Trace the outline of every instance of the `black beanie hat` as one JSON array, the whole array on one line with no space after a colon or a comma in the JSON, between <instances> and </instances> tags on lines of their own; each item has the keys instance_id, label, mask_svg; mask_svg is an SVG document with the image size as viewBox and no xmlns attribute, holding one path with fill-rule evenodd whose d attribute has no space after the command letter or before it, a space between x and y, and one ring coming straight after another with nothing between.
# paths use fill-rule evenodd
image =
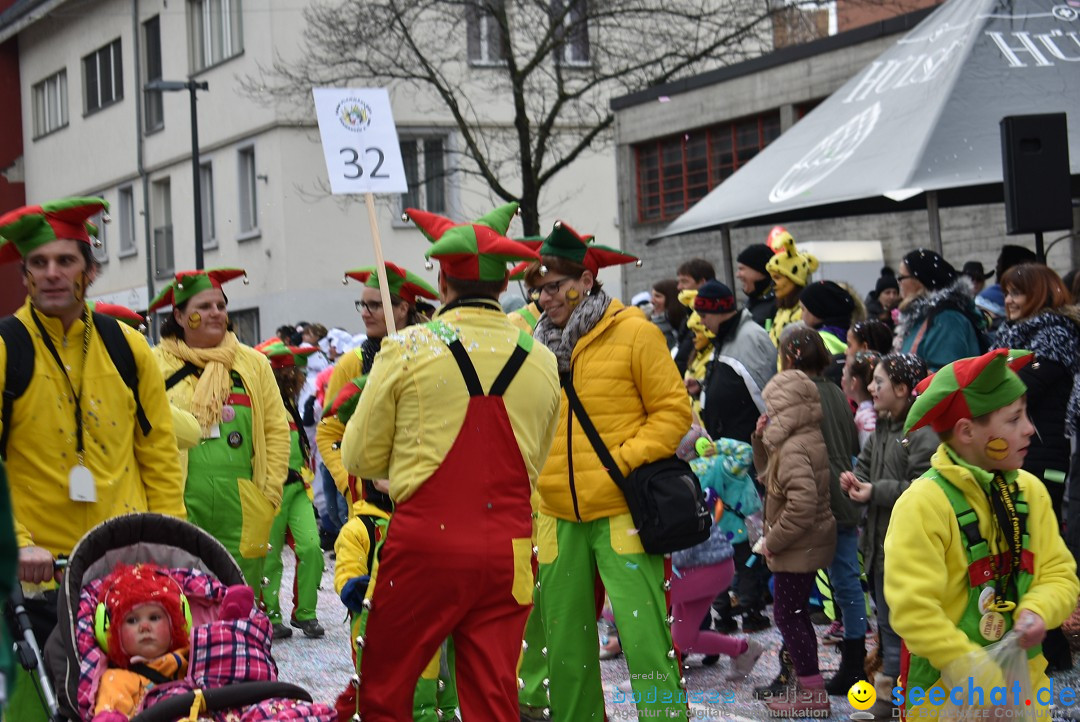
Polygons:
<instances>
[{"instance_id":1,"label":"black beanie hat","mask_svg":"<svg viewBox=\"0 0 1080 722\"><path fill-rule=\"evenodd\" d=\"M876 282L875 291L878 294L887 289L891 289L899 291L899 286L897 281L895 275L891 273L887 273L882 275Z\"/></svg>"},{"instance_id":2,"label":"black beanie hat","mask_svg":"<svg viewBox=\"0 0 1080 722\"><path fill-rule=\"evenodd\" d=\"M694 303L694 309L699 315L710 313L721 314L735 311L737 307L734 294L728 286L716 280L711 280L702 285L698 290Z\"/></svg>"},{"instance_id":3,"label":"black beanie hat","mask_svg":"<svg viewBox=\"0 0 1080 722\"><path fill-rule=\"evenodd\" d=\"M957 278L957 273L954 267L934 251L920 248L905 255L902 260L911 274L929 290L937 290L950 285Z\"/></svg>"},{"instance_id":4,"label":"black beanie hat","mask_svg":"<svg viewBox=\"0 0 1080 722\"><path fill-rule=\"evenodd\" d=\"M831 325L841 325L845 327L850 324L851 315L855 308L855 304L849 292L844 289L834 282L825 280L812 283L807 286L801 291L799 299L809 312L823 321L835 321Z\"/></svg>"},{"instance_id":5,"label":"black beanie hat","mask_svg":"<svg viewBox=\"0 0 1080 722\"><path fill-rule=\"evenodd\" d=\"M737 262L763 274L768 275L765 267L774 254L772 250L766 244L752 244L739 253L737 257Z\"/></svg>"}]
</instances>

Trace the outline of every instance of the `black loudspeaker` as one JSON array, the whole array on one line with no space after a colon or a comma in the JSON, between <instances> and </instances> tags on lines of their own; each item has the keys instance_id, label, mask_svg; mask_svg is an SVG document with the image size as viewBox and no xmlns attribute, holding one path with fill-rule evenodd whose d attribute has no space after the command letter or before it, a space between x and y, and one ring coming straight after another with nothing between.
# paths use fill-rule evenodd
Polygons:
<instances>
[{"instance_id":1,"label":"black loudspeaker","mask_svg":"<svg viewBox=\"0 0 1080 722\"><path fill-rule=\"evenodd\" d=\"M1005 206L1008 235L1072 228L1073 221L1070 194L1070 171L1066 113L1004 117L1000 123Z\"/></svg>"}]
</instances>

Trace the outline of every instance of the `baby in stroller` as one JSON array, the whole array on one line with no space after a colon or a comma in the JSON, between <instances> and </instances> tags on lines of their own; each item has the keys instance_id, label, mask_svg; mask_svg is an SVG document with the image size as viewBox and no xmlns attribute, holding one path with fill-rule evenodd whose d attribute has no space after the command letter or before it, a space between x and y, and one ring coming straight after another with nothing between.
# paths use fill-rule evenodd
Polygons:
<instances>
[{"instance_id":1,"label":"baby in stroller","mask_svg":"<svg viewBox=\"0 0 1080 722\"><path fill-rule=\"evenodd\" d=\"M183 521L150 514L133 514L111 520L90 531L76 547L68 563L60 601L58 631L47 644L46 659L55 680L62 712L69 718L93 722L173 722L178 719L250 722L285 719L294 722L330 722L337 717L328 705L313 703L304 689L277 681L277 667L271 654L272 628L267 616L254 608L253 594L226 550L205 532Z\"/></svg>"}]
</instances>

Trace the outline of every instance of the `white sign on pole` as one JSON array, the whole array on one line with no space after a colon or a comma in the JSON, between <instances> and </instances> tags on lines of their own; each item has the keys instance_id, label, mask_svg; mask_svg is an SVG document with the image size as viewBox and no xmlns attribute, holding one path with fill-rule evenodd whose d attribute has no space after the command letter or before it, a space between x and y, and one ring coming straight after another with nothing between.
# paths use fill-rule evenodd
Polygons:
<instances>
[{"instance_id":1,"label":"white sign on pole","mask_svg":"<svg viewBox=\"0 0 1080 722\"><path fill-rule=\"evenodd\" d=\"M406 193L408 187L388 93L385 88L314 88L313 92L323 149L333 194L380 193Z\"/></svg>"}]
</instances>

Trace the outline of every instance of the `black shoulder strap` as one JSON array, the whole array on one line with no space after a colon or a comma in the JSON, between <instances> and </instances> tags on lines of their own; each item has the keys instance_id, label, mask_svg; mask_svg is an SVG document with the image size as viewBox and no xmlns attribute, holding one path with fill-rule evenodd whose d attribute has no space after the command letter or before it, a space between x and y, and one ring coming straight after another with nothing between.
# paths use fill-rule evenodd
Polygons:
<instances>
[{"instance_id":1,"label":"black shoulder strap","mask_svg":"<svg viewBox=\"0 0 1080 722\"><path fill-rule=\"evenodd\" d=\"M502 396L520 369L530 353L534 339L523 331L519 331L518 343L510 357L491 387L488 393L492 396Z\"/></svg>"},{"instance_id":2,"label":"black shoulder strap","mask_svg":"<svg viewBox=\"0 0 1080 722\"><path fill-rule=\"evenodd\" d=\"M128 668L133 672L144 677L154 684L159 685L174 681L157 670L144 663L137 663L132 665Z\"/></svg>"},{"instance_id":3,"label":"black shoulder strap","mask_svg":"<svg viewBox=\"0 0 1080 722\"><path fill-rule=\"evenodd\" d=\"M7 443L11 427L13 404L25 391L32 377L35 355L32 339L29 332L20 320L13 315L0 319L0 337L4 342L6 350L6 366L2 406L0 413L0 421L2 428L0 435L0 458L6 459Z\"/></svg>"},{"instance_id":4,"label":"black shoulder strap","mask_svg":"<svg viewBox=\"0 0 1080 722\"><path fill-rule=\"evenodd\" d=\"M604 444L602 439L585 410L579 398L573 385L570 372L560 374L560 380L565 391L570 405L571 412L578 417L580 423L595 452L617 486L623 487L625 480L617 464Z\"/></svg>"},{"instance_id":5,"label":"black shoulder strap","mask_svg":"<svg viewBox=\"0 0 1080 722\"><path fill-rule=\"evenodd\" d=\"M118 321L110 317L94 312L93 317L94 326L100 335L113 364L116 368L124 382L132 392L136 406L136 417L144 437L152 431L152 427L145 413L141 400L138 388L138 376L133 352Z\"/></svg>"},{"instance_id":6,"label":"black shoulder strap","mask_svg":"<svg viewBox=\"0 0 1080 722\"><path fill-rule=\"evenodd\" d=\"M369 546L367 554L367 573L369 576L372 574L377 545L376 532L376 525L373 518L367 514L362 514L358 517L364 525L367 531L369 539Z\"/></svg>"},{"instance_id":7,"label":"black shoulder strap","mask_svg":"<svg viewBox=\"0 0 1080 722\"><path fill-rule=\"evenodd\" d=\"M168 377L165 381L165 389L169 390L189 375L196 374L202 369L190 362L186 362L183 366Z\"/></svg>"},{"instance_id":8,"label":"black shoulder strap","mask_svg":"<svg viewBox=\"0 0 1080 722\"><path fill-rule=\"evenodd\" d=\"M466 350L460 340L455 338L453 341L447 344L449 349L452 353L466 384L470 397L480 396L484 395L483 389L474 367L470 359Z\"/></svg>"}]
</instances>

